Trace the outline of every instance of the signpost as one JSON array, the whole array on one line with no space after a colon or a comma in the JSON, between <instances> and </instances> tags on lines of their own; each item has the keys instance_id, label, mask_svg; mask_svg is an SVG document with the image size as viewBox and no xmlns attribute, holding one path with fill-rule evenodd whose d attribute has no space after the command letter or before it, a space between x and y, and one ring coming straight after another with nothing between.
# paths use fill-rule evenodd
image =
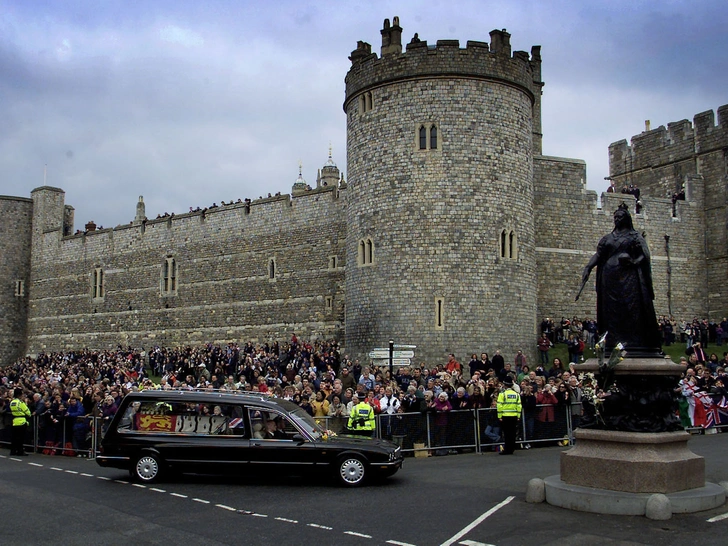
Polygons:
<instances>
[{"instance_id":1,"label":"signpost","mask_svg":"<svg viewBox=\"0 0 728 546\"><path fill-rule=\"evenodd\" d=\"M409 366L414 356L414 349L416 349L416 345L411 345L395 344L391 339L387 347L374 348L367 356L373 361L384 361L388 363L390 372L390 377L393 377L393 366Z\"/></svg>"}]
</instances>

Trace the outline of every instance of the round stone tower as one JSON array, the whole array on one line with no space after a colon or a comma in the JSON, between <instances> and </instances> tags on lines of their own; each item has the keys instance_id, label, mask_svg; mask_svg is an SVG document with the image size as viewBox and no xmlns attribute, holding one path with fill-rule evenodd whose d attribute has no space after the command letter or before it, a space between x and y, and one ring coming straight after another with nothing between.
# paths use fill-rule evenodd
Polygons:
<instances>
[{"instance_id":1,"label":"round stone tower","mask_svg":"<svg viewBox=\"0 0 728 546\"><path fill-rule=\"evenodd\" d=\"M490 32L490 43L468 41L464 50L457 40L440 40L433 46L415 36L403 52L398 18L383 21L381 57L371 53L371 45L361 41L351 55L352 66L346 77L347 153L348 172L346 264L346 349L353 357L364 358L373 347L386 347L388 342L417 345L415 360L431 364L444 363L449 352L466 365L471 353L485 351L492 355L498 348L511 363L517 348L534 356L536 336L536 271L533 207L533 155L541 153L540 113L541 77L540 47L511 54L510 35L502 29Z\"/></svg>"}]
</instances>

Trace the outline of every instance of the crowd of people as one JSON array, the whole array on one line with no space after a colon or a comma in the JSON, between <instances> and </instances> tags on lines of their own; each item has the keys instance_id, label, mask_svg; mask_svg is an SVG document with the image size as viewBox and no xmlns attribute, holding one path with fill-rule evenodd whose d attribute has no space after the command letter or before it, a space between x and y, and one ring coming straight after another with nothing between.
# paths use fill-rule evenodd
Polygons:
<instances>
[{"instance_id":1,"label":"crowd of people","mask_svg":"<svg viewBox=\"0 0 728 546\"><path fill-rule=\"evenodd\" d=\"M425 428L422 418L432 419L429 446L468 445L475 442L471 417L461 420L457 410L479 411L482 423L480 443L502 443L502 430L496 414L497 398L509 381L521 398L523 418L518 437L525 448L533 442L566 438L578 426L584 411L584 378L574 373L574 367L596 336L596 324L591 319L573 319L554 324L550 319L543 320L539 348L562 342L569 346L569 363L556 358L541 359L530 366L523 350L506 359L500 352L473 354L465 366L453 355L438 365L421 364L399 368L391 377L388 368L358 362L341 353L337 341L300 341L295 334L285 343L206 345L171 348L156 347L148 351L123 348L101 351L83 350L26 357L0 370L0 440L8 442L12 425L10 401L18 388L36 426L38 445L48 453L87 453L94 430L100 434L111 420L125 394L138 389L197 389L260 393L290 400L327 426L338 423L336 432L345 432L358 403L366 402L377 416L382 436L411 435L411 442L421 438ZM682 362L687 371L678 388L685 426L706 426L728 423L725 370L728 366L728 357L704 352L703 335L712 336L710 322L697 320L678 330L686 336L687 354ZM722 322L713 330L722 341ZM661 316L664 331L671 320Z\"/></svg>"}]
</instances>

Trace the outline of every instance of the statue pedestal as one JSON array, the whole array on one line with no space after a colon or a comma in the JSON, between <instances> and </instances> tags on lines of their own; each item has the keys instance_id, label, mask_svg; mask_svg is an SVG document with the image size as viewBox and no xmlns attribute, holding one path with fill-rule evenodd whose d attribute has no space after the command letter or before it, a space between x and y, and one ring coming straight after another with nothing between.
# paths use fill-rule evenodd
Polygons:
<instances>
[{"instance_id":1,"label":"statue pedestal","mask_svg":"<svg viewBox=\"0 0 728 546\"><path fill-rule=\"evenodd\" d=\"M568 484L633 493L670 493L705 486L705 462L703 458L691 452L687 445L690 435L686 432L641 433L583 429L576 429L575 434L575 447L561 454L561 480Z\"/></svg>"},{"instance_id":2,"label":"statue pedestal","mask_svg":"<svg viewBox=\"0 0 728 546\"><path fill-rule=\"evenodd\" d=\"M653 519L668 519L674 513L690 513L722 506L726 499L726 492L721 486L705 482L705 462L703 458L691 452L687 445L690 435L684 431L668 432L635 432L582 428L575 431L575 446L561 454L560 475L547 477L543 482L546 501L550 504L574 510L605 514L626 515L645 515ZM619 384L628 386L629 396L620 398L624 403L623 413L637 415L638 419L622 420L620 416L613 422L651 426L650 411L670 416L672 412L670 404L656 403L654 408L649 402L651 389L659 385L664 392L672 389L670 377L680 376L683 367L663 358L627 358L615 367L614 374ZM592 359L575 367L577 372L598 372L598 362ZM667 422L660 418L653 421L658 424Z\"/></svg>"}]
</instances>

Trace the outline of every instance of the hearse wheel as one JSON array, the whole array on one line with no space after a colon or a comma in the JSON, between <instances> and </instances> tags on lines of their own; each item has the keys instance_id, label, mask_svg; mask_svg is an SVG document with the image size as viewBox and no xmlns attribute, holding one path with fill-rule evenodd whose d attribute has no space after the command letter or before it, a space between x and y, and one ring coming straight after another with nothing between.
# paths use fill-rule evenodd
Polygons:
<instances>
[{"instance_id":1,"label":"hearse wheel","mask_svg":"<svg viewBox=\"0 0 728 546\"><path fill-rule=\"evenodd\" d=\"M160 476L162 473L162 463L159 457L154 454L142 454L137 460L132 470L132 476L137 480L144 483L150 483L159 480Z\"/></svg>"},{"instance_id":2,"label":"hearse wheel","mask_svg":"<svg viewBox=\"0 0 728 546\"><path fill-rule=\"evenodd\" d=\"M362 458L356 455L351 455L340 458L336 468L336 474L339 481L343 486L355 487L363 484L367 476L367 468Z\"/></svg>"}]
</instances>

